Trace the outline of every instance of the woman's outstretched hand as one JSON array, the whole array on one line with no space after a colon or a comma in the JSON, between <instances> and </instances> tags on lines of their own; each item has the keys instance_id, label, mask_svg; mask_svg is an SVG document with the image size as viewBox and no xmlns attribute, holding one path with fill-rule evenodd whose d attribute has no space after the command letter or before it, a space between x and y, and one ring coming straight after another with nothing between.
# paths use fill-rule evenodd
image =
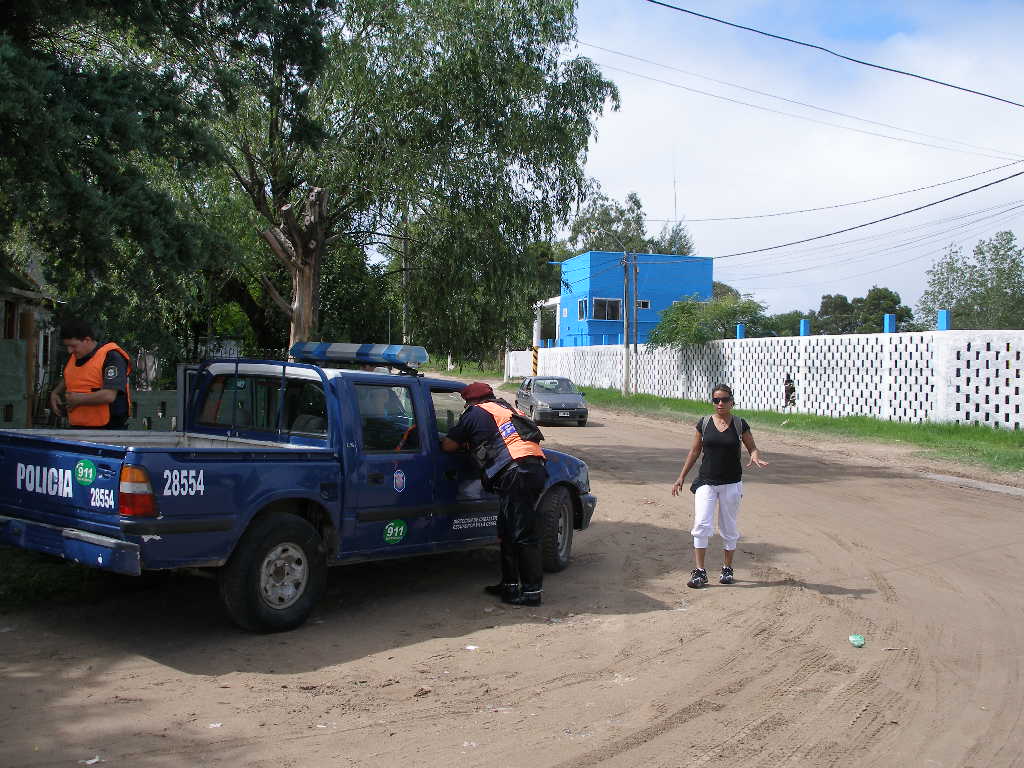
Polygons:
<instances>
[{"instance_id":1,"label":"woman's outstretched hand","mask_svg":"<svg viewBox=\"0 0 1024 768\"><path fill-rule=\"evenodd\" d=\"M768 462L761 459L759 450L755 450L750 453L750 457L746 467L748 468L755 465L759 468L763 468L769 466Z\"/></svg>"}]
</instances>

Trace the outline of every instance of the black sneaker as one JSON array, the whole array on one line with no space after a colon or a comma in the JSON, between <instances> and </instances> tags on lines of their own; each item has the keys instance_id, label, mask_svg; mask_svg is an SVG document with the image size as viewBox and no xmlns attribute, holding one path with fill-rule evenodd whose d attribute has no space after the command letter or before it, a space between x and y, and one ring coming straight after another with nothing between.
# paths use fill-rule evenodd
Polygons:
<instances>
[{"instance_id":1,"label":"black sneaker","mask_svg":"<svg viewBox=\"0 0 1024 768\"><path fill-rule=\"evenodd\" d=\"M731 566L723 566L721 571L721 575L719 580L721 584L730 584L734 583L734 575L733 570Z\"/></svg>"},{"instance_id":2,"label":"black sneaker","mask_svg":"<svg viewBox=\"0 0 1024 768\"><path fill-rule=\"evenodd\" d=\"M496 583L498 584L488 585L484 587L484 591L488 594L493 596L502 597L506 595L513 595L518 593L520 588L518 584Z\"/></svg>"},{"instance_id":3,"label":"black sneaker","mask_svg":"<svg viewBox=\"0 0 1024 768\"><path fill-rule=\"evenodd\" d=\"M708 577L705 569L694 569L691 573L691 577L687 583L688 587L697 589L702 587L708 583Z\"/></svg>"}]
</instances>

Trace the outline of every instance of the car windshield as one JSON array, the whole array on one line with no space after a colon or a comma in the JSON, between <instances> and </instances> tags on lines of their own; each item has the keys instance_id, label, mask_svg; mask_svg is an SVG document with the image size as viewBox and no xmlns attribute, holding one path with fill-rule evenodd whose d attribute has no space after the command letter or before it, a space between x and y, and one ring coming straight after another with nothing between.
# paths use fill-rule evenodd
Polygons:
<instances>
[{"instance_id":1,"label":"car windshield","mask_svg":"<svg viewBox=\"0 0 1024 768\"><path fill-rule=\"evenodd\" d=\"M534 383L534 392L543 393L572 394L578 393L572 382L566 379L536 379Z\"/></svg>"}]
</instances>

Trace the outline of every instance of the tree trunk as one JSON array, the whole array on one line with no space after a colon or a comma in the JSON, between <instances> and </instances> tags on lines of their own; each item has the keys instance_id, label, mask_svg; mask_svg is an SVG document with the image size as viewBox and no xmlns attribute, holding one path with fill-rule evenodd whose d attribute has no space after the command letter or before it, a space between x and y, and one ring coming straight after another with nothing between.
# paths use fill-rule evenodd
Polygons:
<instances>
[{"instance_id":1,"label":"tree trunk","mask_svg":"<svg viewBox=\"0 0 1024 768\"><path fill-rule=\"evenodd\" d=\"M326 192L320 188L312 188L304 201L302 221L298 221L291 203L280 208L282 223L280 227L271 227L261 233L276 258L285 266L292 278L291 303L284 300L270 281L264 276L263 285L275 303L290 320L289 348L297 343L311 340L316 333L319 323L319 279L323 249L328 225L326 209Z\"/></svg>"}]
</instances>

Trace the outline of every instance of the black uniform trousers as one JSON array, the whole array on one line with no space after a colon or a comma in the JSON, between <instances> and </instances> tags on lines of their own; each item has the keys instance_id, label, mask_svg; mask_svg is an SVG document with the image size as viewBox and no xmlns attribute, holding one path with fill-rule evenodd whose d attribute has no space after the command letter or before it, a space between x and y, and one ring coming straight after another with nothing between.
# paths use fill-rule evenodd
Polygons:
<instances>
[{"instance_id":1,"label":"black uniform trousers","mask_svg":"<svg viewBox=\"0 0 1024 768\"><path fill-rule=\"evenodd\" d=\"M541 458L527 457L514 461L495 478L493 489L499 496L499 507L497 519L497 529L500 542L502 583L508 585L522 585L522 594L539 594L542 589L543 578L540 516L536 506L547 480L547 471Z\"/></svg>"}]
</instances>

